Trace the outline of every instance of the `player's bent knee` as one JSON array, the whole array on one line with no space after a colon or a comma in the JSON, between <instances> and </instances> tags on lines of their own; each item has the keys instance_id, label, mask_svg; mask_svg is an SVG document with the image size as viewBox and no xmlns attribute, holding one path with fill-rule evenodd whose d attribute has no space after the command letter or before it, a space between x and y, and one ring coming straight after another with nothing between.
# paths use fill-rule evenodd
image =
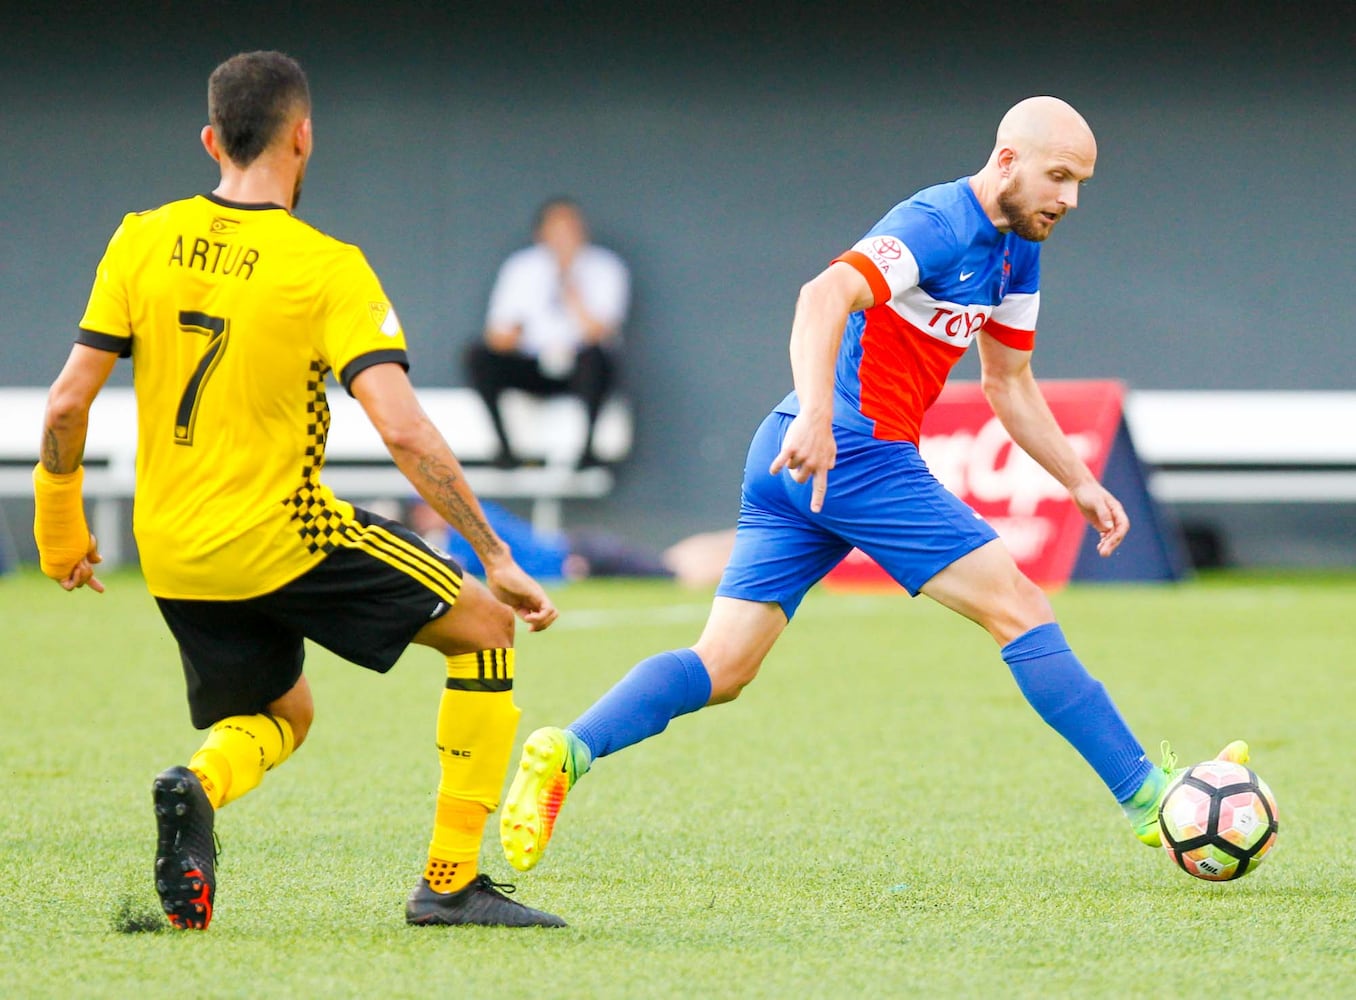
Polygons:
<instances>
[{"instance_id":1,"label":"player's bent knee","mask_svg":"<svg viewBox=\"0 0 1356 1000\"><path fill-rule=\"evenodd\" d=\"M737 699L744 689L752 680L751 677L746 681L724 684L719 687L713 684L712 693L707 705L716 705L728 703Z\"/></svg>"},{"instance_id":2,"label":"player's bent knee","mask_svg":"<svg viewBox=\"0 0 1356 1000\"><path fill-rule=\"evenodd\" d=\"M717 596L703 632L693 648L707 668L712 688L708 704L718 704L734 700L757 675L766 656L785 627L787 620L779 605L771 602L754 602Z\"/></svg>"},{"instance_id":3,"label":"player's bent knee","mask_svg":"<svg viewBox=\"0 0 1356 1000\"><path fill-rule=\"evenodd\" d=\"M511 648L514 644L516 618L512 609L487 594L488 600L479 614L479 630L486 640L476 648Z\"/></svg>"},{"instance_id":4,"label":"player's bent knee","mask_svg":"<svg viewBox=\"0 0 1356 1000\"><path fill-rule=\"evenodd\" d=\"M1004 645L1040 625L1056 621L1053 609L1045 592L1025 576L1020 576L1010 591L983 623L999 645Z\"/></svg>"},{"instance_id":5,"label":"player's bent knee","mask_svg":"<svg viewBox=\"0 0 1356 1000\"><path fill-rule=\"evenodd\" d=\"M745 687L755 679L761 665L761 660L735 659L724 659L715 655L708 656L697 649L706 666L711 679L711 693L708 704L721 704L730 702L739 697Z\"/></svg>"},{"instance_id":6,"label":"player's bent knee","mask_svg":"<svg viewBox=\"0 0 1356 1000\"><path fill-rule=\"evenodd\" d=\"M515 617L512 609L495 598L485 585L471 577L466 577L455 605L444 614L425 625L412 640L418 644L432 647L447 655L456 655L492 648L511 648L514 643Z\"/></svg>"},{"instance_id":7,"label":"player's bent knee","mask_svg":"<svg viewBox=\"0 0 1356 1000\"><path fill-rule=\"evenodd\" d=\"M269 713L286 721L291 729L293 741L293 749L299 748L305 740L314 717L314 704L307 678L303 675L285 695L269 704L268 709Z\"/></svg>"},{"instance_id":8,"label":"player's bent knee","mask_svg":"<svg viewBox=\"0 0 1356 1000\"><path fill-rule=\"evenodd\" d=\"M1023 576L1019 590L1014 599L1014 614L1023 632L1042 624L1054 621L1055 617L1052 606L1046 593L1032 581Z\"/></svg>"},{"instance_id":9,"label":"player's bent knee","mask_svg":"<svg viewBox=\"0 0 1356 1000\"><path fill-rule=\"evenodd\" d=\"M313 709L303 714L281 715L280 717L286 720L290 727L292 732L294 751L302 745L307 736L314 717Z\"/></svg>"}]
</instances>

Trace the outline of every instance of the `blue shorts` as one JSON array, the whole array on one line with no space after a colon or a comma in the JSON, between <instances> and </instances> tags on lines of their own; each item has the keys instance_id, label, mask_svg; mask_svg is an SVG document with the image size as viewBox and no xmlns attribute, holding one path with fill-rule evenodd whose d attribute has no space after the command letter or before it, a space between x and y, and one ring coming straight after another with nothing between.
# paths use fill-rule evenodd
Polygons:
<instances>
[{"instance_id":1,"label":"blue shorts","mask_svg":"<svg viewBox=\"0 0 1356 1000\"><path fill-rule=\"evenodd\" d=\"M716 594L758 602L777 602L790 620L808 589L830 571L855 546L870 556L913 596L944 567L997 537L991 525L936 480L912 443L880 440L836 427L837 452L835 468L829 472L827 493L821 513L809 512L813 482L797 483L786 470L773 477L767 471L779 452L792 415L772 412L754 435L745 466L740 512L732 554Z\"/></svg>"}]
</instances>

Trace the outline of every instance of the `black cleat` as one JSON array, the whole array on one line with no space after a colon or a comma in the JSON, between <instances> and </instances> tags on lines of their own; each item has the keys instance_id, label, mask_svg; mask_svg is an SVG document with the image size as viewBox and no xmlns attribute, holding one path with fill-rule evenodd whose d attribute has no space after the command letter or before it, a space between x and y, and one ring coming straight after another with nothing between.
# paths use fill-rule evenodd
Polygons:
<instances>
[{"instance_id":1,"label":"black cleat","mask_svg":"<svg viewBox=\"0 0 1356 1000\"><path fill-rule=\"evenodd\" d=\"M215 882L216 847L214 837L214 810L197 776L186 767L176 766L163 771L153 782L153 796L158 836L155 870L156 887L163 909L171 925L183 929L207 929L212 917Z\"/></svg>"},{"instance_id":2,"label":"black cleat","mask_svg":"<svg viewBox=\"0 0 1356 1000\"><path fill-rule=\"evenodd\" d=\"M555 915L534 909L507 898L505 894L515 892L514 885L495 882L486 874L479 874L468 886L454 893L441 893L434 891L422 877L406 901L406 923L421 926L444 925L466 925L520 927L567 927L564 920Z\"/></svg>"}]
</instances>

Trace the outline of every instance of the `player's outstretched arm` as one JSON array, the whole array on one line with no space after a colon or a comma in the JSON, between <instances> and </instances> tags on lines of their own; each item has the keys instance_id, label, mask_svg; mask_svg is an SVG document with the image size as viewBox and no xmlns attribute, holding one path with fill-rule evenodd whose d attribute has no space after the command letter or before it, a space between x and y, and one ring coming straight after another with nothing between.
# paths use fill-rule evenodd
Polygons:
<instances>
[{"instance_id":1,"label":"player's outstretched arm","mask_svg":"<svg viewBox=\"0 0 1356 1000\"><path fill-rule=\"evenodd\" d=\"M559 615L543 588L517 565L510 550L490 526L475 495L466 482L462 467L443 437L424 412L402 367L386 362L366 369L353 378L351 389L383 439L398 468L433 509L471 544L486 570L486 583L497 599L510 606L535 632L549 626Z\"/></svg>"},{"instance_id":2,"label":"player's outstretched arm","mask_svg":"<svg viewBox=\"0 0 1356 1000\"><path fill-rule=\"evenodd\" d=\"M848 314L872 306L874 298L867 280L856 270L844 263L834 263L802 287L797 301L790 342L791 365L800 411L789 427L781 449L768 471L775 476L785 467L798 483L813 479L811 511L820 512L827 491L828 473L836 461L836 444L832 432L834 368Z\"/></svg>"},{"instance_id":3,"label":"player's outstretched arm","mask_svg":"<svg viewBox=\"0 0 1356 1000\"><path fill-rule=\"evenodd\" d=\"M34 471L35 514L34 529L42 571L68 591L87 585L98 593L105 588L95 575L93 567L101 561L95 537L89 532L83 510L83 457L90 407L117 362L117 354L77 344L73 346L65 366L49 390L40 449L40 460Z\"/></svg>"},{"instance_id":4,"label":"player's outstretched arm","mask_svg":"<svg viewBox=\"0 0 1356 1000\"><path fill-rule=\"evenodd\" d=\"M1014 441L1065 487L1085 518L1099 532L1098 553L1103 556L1111 556L1131 527L1120 501L1103 487L1075 451L1055 419L1039 389L1030 365L1031 352L1012 349L981 331L979 340L983 391L995 414Z\"/></svg>"}]
</instances>

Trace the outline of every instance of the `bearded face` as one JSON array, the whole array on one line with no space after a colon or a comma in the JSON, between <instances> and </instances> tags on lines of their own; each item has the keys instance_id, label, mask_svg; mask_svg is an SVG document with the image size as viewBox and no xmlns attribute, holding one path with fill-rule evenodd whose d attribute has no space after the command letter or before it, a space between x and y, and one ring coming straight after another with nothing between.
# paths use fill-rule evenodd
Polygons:
<instances>
[{"instance_id":1,"label":"bearded face","mask_svg":"<svg viewBox=\"0 0 1356 1000\"><path fill-rule=\"evenodd\" d=\"M1009 229L1024 239L1034 242L1041 242L1048 238L1055 224L1064 214L1067 209L1054 198L1042 199L1034 192L1030 192L1020 170L1013 173L1007 187L997 195L998 203Z\"/></svg>"}]
</instances>

